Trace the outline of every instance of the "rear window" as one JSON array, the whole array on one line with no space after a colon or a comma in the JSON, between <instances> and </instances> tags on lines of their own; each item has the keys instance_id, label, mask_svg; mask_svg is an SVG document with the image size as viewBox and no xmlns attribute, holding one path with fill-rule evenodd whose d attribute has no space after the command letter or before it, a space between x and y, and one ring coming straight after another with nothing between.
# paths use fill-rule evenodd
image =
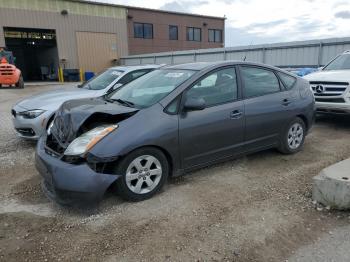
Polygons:
<instances>
[{"instance_id":1,"label":"rear window","mask_svg":"<svg viewBox=\"0 0 350 262\"><path fill-rule=\"evenodd\" d=\"M296 81L296 78L287 74L281 72L277 72L277 73L286 89L288 90L292 89Z\"/></svg>"}]
</instances>

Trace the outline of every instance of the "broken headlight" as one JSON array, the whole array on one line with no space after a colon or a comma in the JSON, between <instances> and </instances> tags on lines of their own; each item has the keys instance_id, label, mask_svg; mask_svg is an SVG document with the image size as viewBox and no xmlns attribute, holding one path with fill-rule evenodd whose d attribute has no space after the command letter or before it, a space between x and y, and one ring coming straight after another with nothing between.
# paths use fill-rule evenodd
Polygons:
<instances>
[{"instance_id":1,"label":"broken headlight","mask_svg":"<svg viewBox=\"0 0 350 262\"><path fill-rule=\"evenodd\" d=\"M77 155L82 155L86 153L96 144L107 135L113 131L118 128L118 125L104 125L97 127L83 134L72 141L67 148L64 153L66 155L72 156Z\"/></svg>"}]
</instances>

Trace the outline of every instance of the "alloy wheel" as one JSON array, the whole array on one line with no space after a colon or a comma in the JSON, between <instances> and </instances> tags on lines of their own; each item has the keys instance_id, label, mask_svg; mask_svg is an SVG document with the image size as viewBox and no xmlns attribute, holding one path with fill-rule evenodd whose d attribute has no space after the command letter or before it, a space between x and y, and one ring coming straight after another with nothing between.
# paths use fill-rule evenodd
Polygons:
<instances>
[{"instance_id":1,"label":"alloy wheel","mask_svg":"<svg viewBox=\"0 0 350 262\"><path fill-rule=\"evenodd\" d=\"M300 147L302 143L304 134L304 131L302 125L299 123L294 123L290 128L288 132L288 146L292 149L294 150Z\"/></svg>"},{"instance_id":2,"label":"alloy wheel","mask_svg":"<svg viewBox=\"0 0 350 262\"><path fill-rule=\"evenodd\" d=\"M160 181L162 176L162 167L159 160L153 156L149 155L142 155L133 160L129 165L127 169L125 178L127 186L133 193L140 194L145 194L150 192L156 188Z\"/></svg>"}]
</instances>

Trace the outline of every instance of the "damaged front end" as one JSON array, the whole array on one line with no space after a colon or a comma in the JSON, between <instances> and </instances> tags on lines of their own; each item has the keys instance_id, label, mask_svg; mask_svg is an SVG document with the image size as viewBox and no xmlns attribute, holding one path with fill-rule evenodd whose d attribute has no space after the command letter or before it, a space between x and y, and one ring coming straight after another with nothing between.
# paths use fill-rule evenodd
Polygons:
<instances>
[{"instance_id":1,"label":"damaged front end","mask_svg":"<svg viewBox=\"0 0 350 262\"><path fill-rule=\"evenodd\" d=\"M39 140L37 150L36 165L38 170L44 178L44 190L50 198L53 198L60 203L69 201L76 197L71 197L72 193L80 193L88 196L89 200L101 198L108 187L119 177L114 171L118 160L118 156L105 157L103 158L95 156L89 152L93 146L106 136L113 132L117 132L119 123L137 113L138 109L108 103L102 99L83 99L65 102L56 113L53 124L48 130L47 134Z\"/></svg>"}]
</instances>

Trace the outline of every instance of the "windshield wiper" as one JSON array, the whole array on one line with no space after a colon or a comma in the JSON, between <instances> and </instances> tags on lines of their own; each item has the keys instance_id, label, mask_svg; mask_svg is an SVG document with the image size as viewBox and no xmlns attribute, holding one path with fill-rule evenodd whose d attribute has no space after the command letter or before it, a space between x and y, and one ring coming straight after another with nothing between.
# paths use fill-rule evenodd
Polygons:
<instances>
[{"instance_id":1,"label":"windshield wiper","mask_svg":"<svg viewBox=\"0 0 350 262\"><path fill-rule=\"evenodd\" d=\"M125 105L129 107L135 107L135 104L132 102L126 100L118 99L113 99L106 97L105 96L105 100L109 102L117 102L123 105Z\"/></svg>"}]
</instances>

